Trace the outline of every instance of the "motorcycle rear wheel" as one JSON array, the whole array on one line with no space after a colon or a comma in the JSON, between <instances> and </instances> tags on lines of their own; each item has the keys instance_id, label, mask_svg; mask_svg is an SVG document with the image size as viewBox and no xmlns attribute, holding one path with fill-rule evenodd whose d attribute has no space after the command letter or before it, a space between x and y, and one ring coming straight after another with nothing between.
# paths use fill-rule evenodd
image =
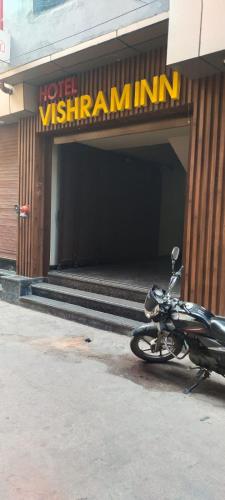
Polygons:
<instances>
[{"instance_id":1,"label":"motorcycle rear wheel","mask_svg":"<svg viewBox=\"0 0 225 500\"><path fill-rule=\"evenodd\" d=\"M150 363L165 363L173 359L178 356L182 349L183 345L183 341L176 336L172 334L168 336L167 341L169 347L169 351L163 344L160 349L154 351L154 344L156 341L156 336L152 335L143 332L142 334L134 336L131 340L130 345L131 350L135 356L146 361Z\"/></svg>"}]
</instances>

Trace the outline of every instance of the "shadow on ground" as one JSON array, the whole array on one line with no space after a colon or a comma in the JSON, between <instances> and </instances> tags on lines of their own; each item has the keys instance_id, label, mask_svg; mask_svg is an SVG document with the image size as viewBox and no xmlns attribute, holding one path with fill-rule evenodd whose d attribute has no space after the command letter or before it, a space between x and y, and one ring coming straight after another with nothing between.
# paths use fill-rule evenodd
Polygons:
<instances>
[{"instance_id":1,"label":"shadow on ground","mask_svg":"<svg viewBox=\"0 0 225 500\"><path fill-rule=\"evenodd\" d=\"M105 365L109 374L125 378L137 384L150 391L171 392L178 392L182 393L195 382L196 374L196 370L191 370L192 364L188 361L179 361L174 360L164 364L151 364L140 360L131 353L124 352L120 352L120 346L114 345L111 352L108 352L107 345L95 345L99 342L86 342L85 336L55 337L47 338L45 337L37 338L25 336L10 336L2 334L1 340L8 337L15 342L26 343L38 350L43 354L59 357L66 362L73 363L82 363L83 358L97 361ZM209 396L214 404L225 402L225 383L223 378L213 373L211 378L205 381L195 390L193 394ZM188 395L187 397L193 397Z\"/></svg>"},{"instance_id":2,"label":"shadow on ground","mask_svg":"<svg viewBox=\"0 0 225 500\"><path fill-rule=\"evenodd\" d=\"M109 373L121 377L131 380L134 383L140 385L149 390L164 392L182 392L193 384L196 378L196 370L192 370L193 365L183 361L179 362L175 360L165 364L152 364L144 362L134 357L132 353L121 353L117 354L104 352L99 353L93 345L95 343L85 343L85 337L64 337L55 339L36 339L31 342L33 346L43 349L46 353L63 357L65 361L75 362L75 358L74 354L79 354L79 358L91 359L102 363L106 366ZM195 390L194 394L208 395L212 398L218 399L225 402L225 384L223 378L220 376L212 374L211 378L205 381ZM76 357L76 362L79 362Z\"/></svg>"},{"instance_id":3,"label":"shadow on ground","mask_svg":"<svg viewBox=\"0 0 225 500\"><path fill-rule=\"evenodd\" d=\"M106 364L109 372L114 375L124 377L137 384L142 385L145 389L163 392L183 392L185 388L189 387L195 382L196 374L196 370L193 371L181 362L171 361L169 363L160 365L146 363L139 360L133 360L132 355L122 355L118 356L113 356L105 358L105 359L94 356L94 359L98 359ZM225 402L225 386L222 382L222 378L215 380L212 375L211 379L203 382L194 392L212 396Z\"/></svg>"}]
</instances>

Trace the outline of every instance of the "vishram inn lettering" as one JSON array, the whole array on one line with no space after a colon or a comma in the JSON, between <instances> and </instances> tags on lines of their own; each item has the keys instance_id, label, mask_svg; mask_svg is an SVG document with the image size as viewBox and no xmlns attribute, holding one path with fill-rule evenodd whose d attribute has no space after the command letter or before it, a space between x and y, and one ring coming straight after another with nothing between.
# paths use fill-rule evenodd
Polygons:
<instances>
[{"instance_id":1,"label":"vishram inn lettering","mask_svg":"<svg viewBox=\"0 0 225 500\"><path fill-rule=\"evenodd\" d=\"M68 122L72 122L91 117L97 117L100 113L107 114L119 111L130 110L147 106L150 102L154 104L165 102L169 98L173 100L179 100L180 94L180 75L177 71L173 71L171 80L164 74L153 76L151 80L143 79L130 83L125 83L121 93L115 86L110 89L109 97L103 90L99 90L95 99L92 95L86 94L78 96L77 81L76 77L66 79L57 83L51 83L40 88L40 102L39 111L43 126L48 126L51 124L64 124Z\"/></svg>"}]
</instances>

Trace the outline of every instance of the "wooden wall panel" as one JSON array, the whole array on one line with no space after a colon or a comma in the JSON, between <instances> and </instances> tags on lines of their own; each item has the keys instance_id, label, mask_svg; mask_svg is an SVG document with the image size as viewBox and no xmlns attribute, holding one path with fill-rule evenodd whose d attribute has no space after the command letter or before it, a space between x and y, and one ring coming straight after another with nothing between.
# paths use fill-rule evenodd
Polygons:
<instances>
[{"instance_id":1,"label":"wooden wall panel","mask_svg":"<svg viewBox=\"0 0 225 500\"><path fill-rule=\"evenodd\" d=\"M169 100L165 103L154 105L150 103L145 108L109 114L66 125L51 126L48 130L55 133L65 133L71 129L81 130L95 124L99 127L112 126L133 118L138 119L144 117L154 120L173 112L178 113L186 111L189 115L193 112L192 118L190 154L186 206L186 216L184 232L184 248L183 257L185 268L185 276L183 282L183 295L185 299L201 303L215 312L225 315L225 295L224 291L225 271L225 153L224 147L225 131L225 75L221 74L192 82L182 76L180 100L175 102ZM30 202L32 209L30 221L20 221L19 259L18 271L28 276L38 276L46 273L48 264L49 240L50 231L48 224L50 196L50 173L51 163L50 159L51 141L48 134L38 133L45 131L38 117L23 120L20 125L20 203ZM116 84L120 89L124 83L165 72L170 75L170 70L165 68L166 48L157 48L151 52L139 55L121 62L116 62L107 66L88 71L78 76L79 82L79 94L89 93L96 97L98 89L103 89L108 94L111 87Z\"/></svg>"},{"instance_id":2,"label":"wooden wall panel","mask_svg":"<svg viewBox=\"0 0 225 500\"><path fill-rule=\"evenodd\" d=\"M16 124L5 126L0 127L0 258L12 259L15 260L17 251L17 232L18 218L14 209L14 205L18 203L18 176L19 172L18 161L18 128Z\"/></svg>"},{"instance_id":3,"label":"wooden wall panel","mask_svg":"<svg viewBox=\"0 0 225 500\"><path fill-rule=\"evenodd\" d=\"M27 219L19 218L19 231L18 254L17 270L18 274L26 276L43 276L46 272L46 262L49 263L49 245L45 246L50 236L46 234L46 226L49 234L49 226L50 210L49 203L50 195L49 178L51 174L51 161L50 157L52 144L50 139L45 136L38 136L36 133L36 117L30 117L20 121L19 130L19 171L20 176L19 191L19 202L20 206L26 204L30 206L31 213Z\"/></svg>"},{"instance_id":4,"label":"wooden wall panel","mask_svg":"<svg viewBox=\"0 0 225 500\"><path fill-rule=\"evenodd\" d=\"M193 85L193 113L191 139L185 228L184 241L184 254L185 276L183 287L184 298L202 304L216 313L225 315L225 295L224 291L225 275L225 145L225 74L219 74L209 78L195 81Z\"/></svg>"},{"instance_id":5,"label":"wooden wall panel","mask_svg":"<svg viewBox=\"0 0 225 500\"><path fill-rule=\"evenodd\" d=\"M99 90L103 90L109 99L111 87L116 86L121 91L125 83L132 83L145 77L151 81L152 76L165 73L171 78L172 70L166 67L166 48L163 46L146 53L136 55L136 56L101 67L95 68L77 75L78 79L78 95L89 94L95 99ZM81 129L86 127L91 124L96 125L106 124L116 120L121 121L130 118L148 115L154 111L160 111L162 114L169 110L174 112L178 111L181 106L187 106L191 101L191 94L192 82L183 76L181 78L181 90L180 99L176 101L169 99L164 103L152 104L150 101L146 107L118 112L105 114L100 113L99 117L92 117L71 123L52 125L48 127L44 127L39 116L37 118L37 132L50 131L77 129Z\"/></svg>"}]
</instances>

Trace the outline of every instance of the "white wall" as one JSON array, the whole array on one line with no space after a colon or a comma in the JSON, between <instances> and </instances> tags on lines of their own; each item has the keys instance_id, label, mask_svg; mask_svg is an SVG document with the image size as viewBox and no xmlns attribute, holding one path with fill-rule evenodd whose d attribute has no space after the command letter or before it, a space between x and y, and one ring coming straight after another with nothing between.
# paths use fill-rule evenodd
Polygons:
<instances>
[{"instance_id":1,"label":"white wall","mask_svg":"<svg viewBox=\"0 0 225 500\"><path fill-rule=\"evenodd\" d=\"M52 173L51 196L51 226L50 249L50 265L53 266L58 264L58 231L59 223L58 225L59 209L59 194L60 196L59 189L59 146L53 145L52 164Z\"/></svg>"},{"instance_id":2,"label":"white wall","mask_svg":"<svg viewBox=\"0 0 225 500\"><path fill-rule=\"evenodd\" d=\"M225 49L225 0L204 0L203 4L202 17L201 30L200 51L200 55L205 55L213 52L217 52Z\"/></svg>"},{"instance_id":3,"label":"white wall","mask_svg":"<svg viewBox=\"0 0 225 500\"><path fill-rule=\"evenodd\" d=\"M185 170L177 164L174 164L173 169L169 169L168 167L162 167L161 207L160 222L159 251L159 255L168 255L174 246L178 246L182 248L184 217L185 197L186 175Z\"/></svg>"},{"instance_id":4,"label":"white wall","mask_svg":"<svg viewBox=\"0 0 225 500\"><path fill-rule=\"evenodd\" d=\"M37 15L33 13L33 0L5 0L4 11L4 29L9 31L12 37L11 58L11 66L17 66L26 63L80 43L129 25L133 23L156 15L169 10L169 0L122 0L77 0L67 0L63 4ZM6 65L0 67L0 71L6 71Z\"/></svg>"},{"instance_id":5,"label":"white wall","mask_svg":"<svg viewBox=\"0 0 225 500\"><path fill-rule=\"evenodd\" d=\"M178 62L198 57L199 53L200 30L201 26L202 0L170 0L170 9L169 24L168 41L167 60L167 64L174 64Z\"/></svg>"},{"instance_id":6,"label":"white wall","mask_svg":"<svg viewBox=\"0 0 225 500\"><path fill-rule=\"evenodd\" d=\"M193 59L224 50L225 50L225 0L170 0L169 28L168 41L167 64L172 65L187 60Z\"/></svg>"},{"instance_id":7,"label":"white wall","mask_svg":"<svg viewBox=\"0 0 225 500\"><path fill-rule=\"evenodd\" d=\"M169 141L174 150L182 165L186 172L187 172L188 168L189 156L189 150L190 142L189 135L186 136L181 136L171 137L170 136Z\"/></svg>"}]
</instances>

